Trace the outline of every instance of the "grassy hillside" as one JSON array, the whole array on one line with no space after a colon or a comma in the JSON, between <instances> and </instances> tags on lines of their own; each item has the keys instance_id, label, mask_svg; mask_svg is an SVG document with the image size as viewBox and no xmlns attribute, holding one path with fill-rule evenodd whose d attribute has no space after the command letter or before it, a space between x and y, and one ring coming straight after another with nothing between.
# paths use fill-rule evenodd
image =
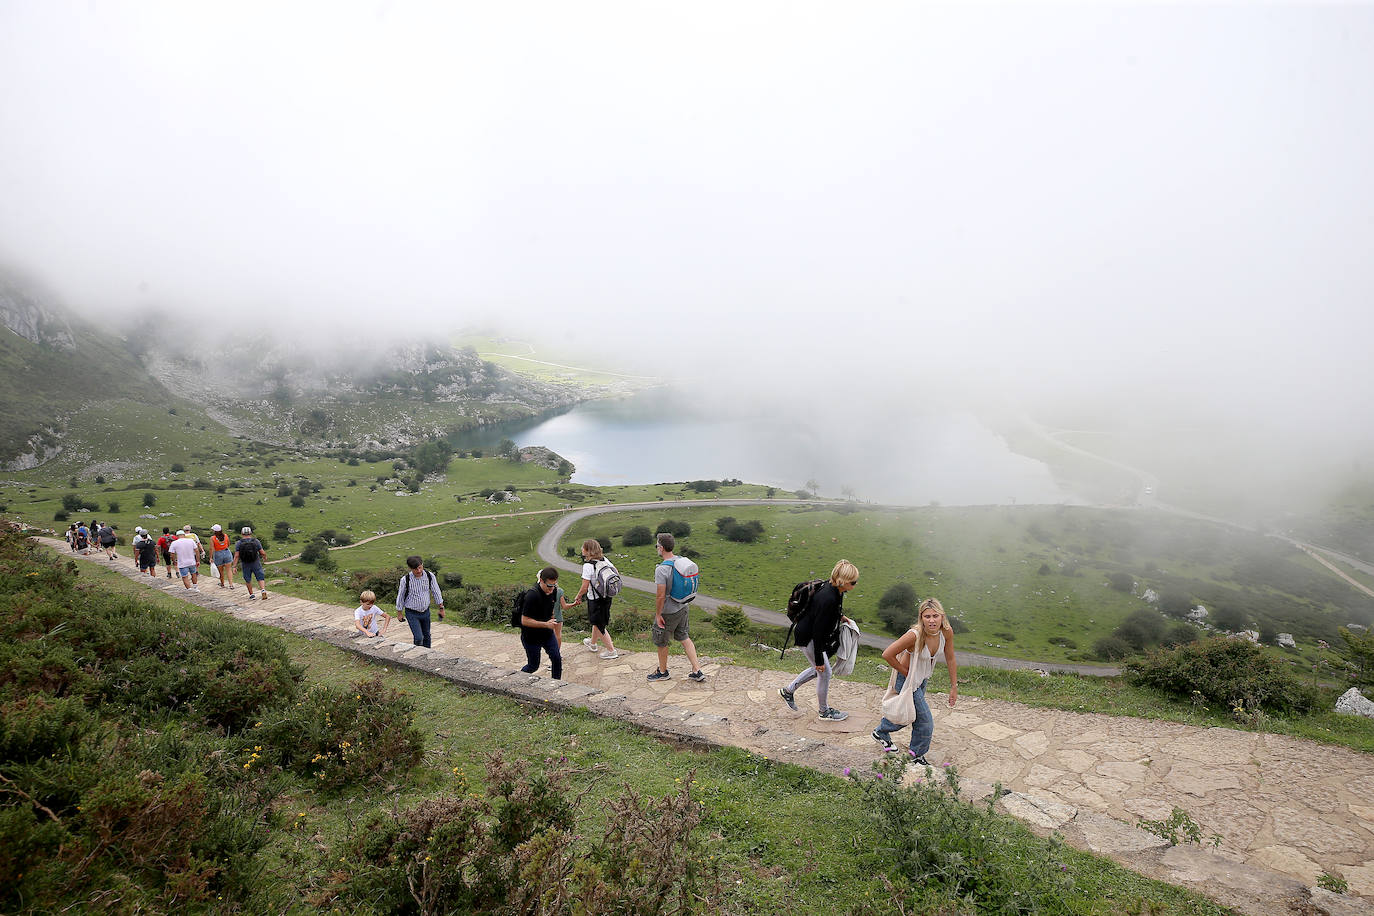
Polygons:
<instances>
[{"instance_id":1,"label":"grassy hillside","mask_svg":"<svg viewBox=\"0 0 1374 916\"><path fill-rule=\"evenodd\" d=\"M809 911L819 899L837 913L973 912L1214 914L1223 910L1195 894L1141 877L1104 859L1035 836L1019 821L952 800L932 782L901 789L897 761L885 760L884 779L869 771L843 780L732 749L687 754L614 721L576 711L533 709L417 673L380 666L341 650L201 610L84 563L76 576L7 535L0 538L1 602L11 633L0 691L0 762L8 791L0 827L0 899L6 912L33 914L57 911L376 913L413 911L409 887L423 886L440 912L528 912L514 897L544 873L551 892L579 887L578 901L644 901L635 912L783 913ZM531 867L520 880L483 885L519 863ZM581 912L567 895L549 913ZM671 889L665 908L652 906L653 894ZM105 664L71 665L74 652ZM413 827L410 848L397 837L405 824Z\"/></svg>"},{"instance_id":2,"label":"grassy hillside","mask_svg":"<svg viewBox=\"0 0 1374 916\"><path fill-rule=\"evenodd\" d=\"M38 447L55 444L58 434L78 427L73 416L91 403L124 400L149 404L169 404L169 396L159 383L151 379L118 339L78 322L73 322L74 345L69 349L34 343L0 326L0 462L7 462L30 450L30 437L38 437Z\"/></svg>"}]
</instances>

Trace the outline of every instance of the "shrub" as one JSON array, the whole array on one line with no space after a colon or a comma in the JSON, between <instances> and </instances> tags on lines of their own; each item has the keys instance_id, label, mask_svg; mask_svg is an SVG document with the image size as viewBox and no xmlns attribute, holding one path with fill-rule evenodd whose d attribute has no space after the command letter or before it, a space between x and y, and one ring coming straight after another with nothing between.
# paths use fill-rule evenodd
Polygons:
<instances>
[{"instance_id":1,"label":"shrub","mask_svg":"<svg viewBox=\"0 0 1374 916\"><path fill-rule=\"evenodd\" d=\"M356 571L351 574L346 587L354 598L364 590L371 590L376 594L378 604L394 606L398 595L399 584L403 577L408 574L408 570L404 565L395 567Z\"/></svg>"},{"instance_id":2,"label":"shrub","mask_svg":"<svg viewBox=\"0 0 1374 916\"><path fill-rule=\"evenodd\" d=\"M506 624L509 620L515 595L524 590L529 586L513 585L506 585L492 588L474 587L465 589L457 605L457 610L461 619L470 624Z\"/></svg>"},{"instance_id":3,"label":"shrub","mask_svg":"<svg viewBox=\"0 0 1374 916\"><path fill-rule=\"evenodd\" d=\"M1374 685L1374 631L1367 630L1362 633L1357 633L1346 627L1339 627L1338 632L1344 645L1337 649L1348 669L1351 681L1357 686Z\"/></svg>"},{"instance_id":4,"label":"shrub","mask_svg":"<svg viewBox=\"0 0 1374 916\"><path fill-rule=\"evenodd\" d=\"M69 513L65 510L59 510L54 513L54 521L64 522L69 520Z\"/></svg>"},{"instance_id":5,"label":"shrub","mask_svg":"<svg viewBox=\"0 0 1374 916\"><path fill-rule=\"evenodd\" d=\"M301 562L314 564L323 558L327 558L329 552L327 546L322 542L318 540L311 540L302 550L299 558Z\"/></svg>"},{"instance_id":6,"label":"shrub","mask_svg":"<svg viewBox=\"0 0 1374 916\"><path fill-rule=\"evenodd\" d=\"M740 522L729 516L717 520L717 528L720 535L733 542L740 543L752 543L759 539L764 533L764 527L760 521L752 520L745 522Z\"/></svg>"},{"instance_id":7,"label":"shrub","mask_svg":"<svg viewBox=\"0 0 1374 916\"><path fill-rule=\"evenodd\" d=\"M1143 608L1133 612L1113 631L1113 635L1130 644L1134 650L1140 651L1149 646L1156 645L1164 638L1167 623L1157 612Z\"/></svg>"},{"instance_id":8,"label":"shrub","mask_svg":"<svg viewBox=\"0 0 1374 916\"><path fill-rule=\"evenodd\" d=\"M170 471L173 473L185 473L185 466L180 463L172 463L170 466Z\"/></svg>"},{"instance_id":9,"label":"shrub","mask_svg":"<svg viewBox=\"0 0 1374 916\"><path fill-rule=\"evenodd\" d=\"M598 536L596 539L598 543L602 548L603 552L611 550L613 545L611 538L603 536Z\"/></svg>"},{"instance_id":10,"label":"shrub","mask_svg":"<svg viewBox=\"0 0 1374 916\"><path fill-rule=\"evenodd\" d=\"M276 497L286 497L292 495L292 488L284 482L279 484L276 490Z\"/></svg>"},{"instance_id":11,"label":"shrub","mask_svg":"<svg viewBox=\"0 0 1374 916\"><path fill-rule=\"evenodd\" d=\"M1130 574L1122 572L1115 572L1108 575L1107 580L1111 588L1118 591L1129 594L1133 592L1135 583L1133 578Z\"/></svg>"},{"instance_id":12,"label":"shrub","mask_svg":"<svg viewBox=\"0 0 1374 916\"><path fill-rule=\"evenodd\" d=\"M61 500L63 509L69 512L77 512L83 510L94 512L99 510L99 505L94 502L85 500L75 494L65 494Z\"/></svg>"},{"instance_id":13,"label":"shrub","mask_svg":"<svg viewBox=\"0 0 1374 916\"><path fill-rule=\"evenodd\" d=\"M623 546L627 548L646 546L654 542L654 533L646 526L640 525L632 527L626 531L622 537Z\"/></svg>"},{"instance_id":14,"label":"shrub","mask_svg":"<svg viewBox=\"0 0 1374 916\"><path fill-rule=\"evenodd\" d=\"M721 605L716 612L713 621L715 628L723 633L734 636L742 635L750 629L751 621L740 606L732 605Z\"/></svg>"},{"instance_id":15,"label":"shrub","mask_svg":"<svg viewBox=\"0 0 1374 916\"><path fill-rule=\"evenodd\" d=\"M1172 590L1164 590L1160 595L1157 607L1160 612L1171 617L1183 618L1192 610L1193 604L1192 596L1186 593Z\"/></svg>"},{"instance_id":16,"label":"shrub","mask_svg":"<svg viewBox=\"0 0 1374 916\"><path fill-rule=\"evenodd\" d=\"M599 836L584 837L574 829L586 792L571 793L569 764L551 759L542 769L494 754L488 758L485 798L466 791L466 782L460 779L454 793L426 800L411 809L375 816L330 856L357 865L337 872L337 892L347 901L377 912L413 912L419 900L422 912L515 914L533 912L559 916L587 913L683 914L695 911L702 900L720 897L719 858L709 855L698 832L705 810L690 796L691 777L680 790L659 800L645 800L627 789L607 802L606 828Z\"/></svg>"},{"instance_id":17,"label":"shrub","mask_svg":"<svg viewBox=\"0 0 1374 916\"><path fill-rule=\"evenodd\" d=\"M444 585L448 587L461 588L463 584L463 574L460 572L444 572L441 577Z\"/></svg>"},{"instance_id":18,"label":"shrub","mask_svg":"<svg viewBox=\"0 0 1374 916\"><path fill-rule=\"evenodd\" d=\"M105 485L106 481L105 477L101 475L97 475L94 482L98 485Z\"/></svg>"},{"instance_id":19,"label":"shrub","mask_svg":"<svg viewBox=\"0 0 1374 916\"><path fill-rule=\"evenodd\" d=\"M1117 635L1109 635L1100 638L1094 642L1093 652L1099 659L1111 661L1124 658L1132 654L1135 650L1127 641Z\"/></svg>"},{"instance_id":20,"label":"shrub","mask_svg":"<svg viewBox=\"0 0 1374 916\"><path fill-rule=\"evenodd\" d=\"M1161 641L1163 645L1170 647L1182 646L1196 641L1199 637L1199 629L1192 625L1182 622L1175 622L1169 627Z\"/></svg>"},{"instance_id":21,"label":"shrub","mask_svg":"<svg viewBox=\"0 0 1374 916\"><path fill-rule=\"evenodd\" d=\"M356 682L346 689L324 685L312 686L298 702L264 718L264 724L248 732L245 744L267 749L244 754L248 768L260 763L272 763L305 776L327 791L337 791L349 786L377 785L404 773L417 764L424 752L424 738L414 721L414 704L398 691L375 678Z\"/></svg>"},{"instance_id":22,"label":"shrub","mask_svg":"<svg viewBox=\"0 0 1374 916\"><path fill-rule=\"evenodd\" d=\"M1056 836L1047 842L1037 842L1023 825L961 801L958 797L958 776L952 766L936 777L928 767L917 781L904 785L910 758L901 753L874 765L877 772L870 780L851 775L864 794L862 810L869 812L875 821L874 835L885 838L875 851L879 859L874 868L905 884L893 889L911 907L903 912L980 913L1065 913L1064 901L1073 885L1063 866L1062 840Z\"/></svg>"},{"instance_id":23,"label":"shrub","mask_svg":"<svg viewBox=\"0 0 1374 916\"><path fill-rule=\"evenodd\" d=\"M685 487L699 493L708 492L715 492L719 490L721 483L715 480L697 480L686 483Z\"/></svg>"},{"instance_id":24,"label":"shrub","mask_svg":"<svg viewBox=\"0 0 1374 916\"><path fill-rule=\"evenodd\" d=\"M918 595L913 586L907 583L897 583L886 590L880 598L878 604L879 609L890 608L898 609L913 619L918 602Z\"/></svg>"},{"instance_id":25,"label":"shrub","mask_svg":"<svg viewBox=\"0 0 1374 916\"><path fill-rule=\"evenodd\" d=\"M299 495L291 495L289 502L290 506L294 508L302 508L305 504L305 499Z\"/></svg>"},{"instance_id":26,"label":"shrub","mask_svg":"<svg viewBox=\"0 0 1374 916\"><path fill-rule=\"evenodd\" d=\"M1050 644L1069 649L1077 649L1077 643L1073 640L1066 637L1058 636L1047 639Z\"/></svg>"},{"instance_id":27,"label":"shrub","mask_svg":"<svg viewBox=\"0 0 1374 916\"><path fill-rule=\"evenodd\" d=\"M108 512L115 515L121 511L119 502L115 501L108 502Z\"/></svg>"},{"instance_id":28,"label":"shrub","mask_svg":"<svg viewBox=\"0 0 1374 916\"><path fill-rule=\"evenodd\" d=\"M202 489L206 490L213 489L214 485L209 481L203 478L196 478L192 484L192 489Z\"/></svg>"},{"instance_id":29,"label":"shrub","mask_svg":"<svg viewBox=\"0 0 1374 916\"><path fill-rule=\"evenodd\" d=\"M1196 692L1206 699L1236 707L1302 713L1316 708L1319 702L1315 691L1301 683L1286 663L1246 640L1215 637L1172 649L1150 651L1144 659L1131 662L1127 667L1128 679L1134 684L1150 687L1180 698L1189 698Z\"/></svg>"},{"instance_id":30,"label":"shrub","mask_svg":"<svg viewBox=\"0 0 1374 916\"><path fill-rule=\"evenodd\" d=\"M657 531L673 534L675 538L684 538L690 535L691 531L691 525L684 521L666 520L657 526Z\"/></svg>"},{"instance_id":31,"label":"shrub","mask_svg":"<svg viewBox=\"0 0 1374 916\"><path fill-rule=\"evenodd\" d=\"M646 633L650 628L653 618L647 613L627 607L613 611L610 627L614 632L636 634Z\"/></svg>"},{"instance_id":32,"label":"shrub","mask_svg":"<svg viewBox=\"0 0 1374 916\"><path fill-rule=\"evenodd\" d=\"M912 611L894 606L878 607L877 615L887 632L894 635L899 635L907 631L913 623L914 616Z\"/></svg>"}]
</instances>

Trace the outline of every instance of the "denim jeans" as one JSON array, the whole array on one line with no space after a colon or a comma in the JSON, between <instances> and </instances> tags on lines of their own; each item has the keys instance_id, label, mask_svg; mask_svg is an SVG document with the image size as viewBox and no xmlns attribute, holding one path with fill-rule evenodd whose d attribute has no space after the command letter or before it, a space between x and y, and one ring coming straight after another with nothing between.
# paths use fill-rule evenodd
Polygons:
<instances>
[{"instance_id":1,"label":"denim jeans","mask_svg":"<svg viewBox=\"0 0 1374 916\"><path fill-rule=\"evenodd\" d=\"M562 669L561 651L556 636L552 630L543 628L528 628L521 631L521 642L527 656L527 665L519 670L531 674L538 670L540 662L540 649L548 654L551 666L553 679L561 679Z\"/></svg>"},{"instance_id":2,"label":"denim jeans","mask_svg":"<svg viewBox=\"0 0 1374 916\"><path fill-rule=\"evenodd\" d=\"M418 646L431 647L431 612L427 610L421 612L405 610L405 619L411 630L413 637L414 645Z\"/></svg>"},{"instance_id":3,"label":"denim jeans","mask_svg":"<svg viewBox=\"0 0 1374 916\"><path fill-rule=\"evenodd\" d=\"M933 721L931 713L924 696L928 680L923 682L913 691L913 702L917 718L911 725L912 730L909 747L916 756L924 756L929 749L933 732ZM901 729L906 726L893 724L884 717L875 731L878 735L889 736L891 732ZM905 675L897 674L896 689L901 690L906 680Z\"/></svg>"}]
</instances>

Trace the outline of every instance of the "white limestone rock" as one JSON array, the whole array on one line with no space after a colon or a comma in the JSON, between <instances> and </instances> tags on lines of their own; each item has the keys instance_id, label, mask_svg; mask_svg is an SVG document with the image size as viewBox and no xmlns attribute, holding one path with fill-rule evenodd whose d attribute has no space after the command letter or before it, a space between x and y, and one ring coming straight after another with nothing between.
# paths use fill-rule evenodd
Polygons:
<instances>
[{"instance_id":1,"label":"white limestone rock","mask_svg":"<svg viewBox=\"0 0 1374 916\"><path fill-rule=\"evenodd\" d=\"M1369 718L1374 718L1374 701L1367 699L1357 688L1352 687L1343 694L1337 701L1335 705L1335 712L1359 715Z\"/></svg>"}]
</instances>

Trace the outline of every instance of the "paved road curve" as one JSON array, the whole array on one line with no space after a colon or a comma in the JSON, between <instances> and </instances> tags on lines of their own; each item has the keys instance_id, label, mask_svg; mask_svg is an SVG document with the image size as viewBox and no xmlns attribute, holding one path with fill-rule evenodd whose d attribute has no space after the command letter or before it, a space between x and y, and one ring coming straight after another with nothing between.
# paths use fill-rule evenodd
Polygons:
<instances>
[{"instance_id":1,"label":"paved road curve","mask_svg":"<svg viewBox=\"0 0 1374 916\"><path fill-rule=\"evenodd\" d=\"M732 499L728 500L710 500L660 501L594 506L570 511L557 520L539 541L537 552L541 559L561 569L580 573L581 564L570 561L559 555L559 543L572 525L583 518L604 513L650 509L681 508L702 508L708 506L785 506L810 505L834 507L834 501L783 499ZM1009 670L1040 670L1101 676L1114 676L1120 673L1120 668L1100 666L1061 664L995 657L956 651L958 663ZM790 625L784 613L700 594L694 604L712 612L724 604L740 605L749 618L761 624L786 628ZM652 595L657 592L654 584L646 580L626 576L622 573L623 586ZM861 637L861 644L880 649L885 648L892 639L886 635L863 633Z\"/></svg>"}]
</instances>

